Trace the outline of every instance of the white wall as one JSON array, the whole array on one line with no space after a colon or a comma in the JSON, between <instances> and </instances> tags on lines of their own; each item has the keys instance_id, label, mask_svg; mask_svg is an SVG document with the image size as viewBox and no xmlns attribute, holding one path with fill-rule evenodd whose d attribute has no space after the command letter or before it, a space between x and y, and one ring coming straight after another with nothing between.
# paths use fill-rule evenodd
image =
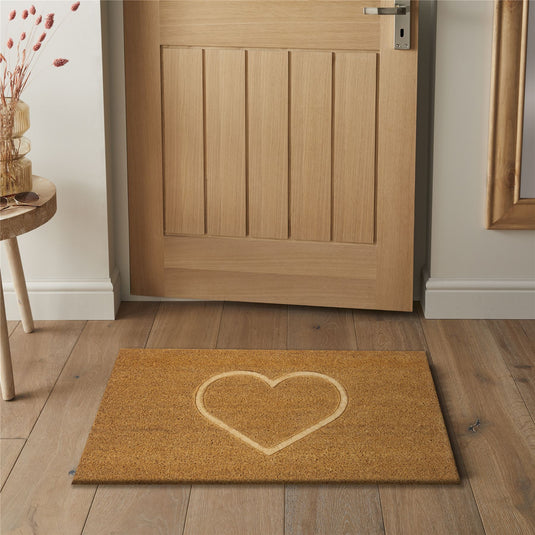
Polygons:
<instances>
[{"instance_id":1,"label":"white wall","mask_svg":"<svg viewBox=\"0 0 535 535\"><path fill-rule=\"evenodd\" d=\"M33 73L33 81L23 94L23 99L30 105L31 127L26 135L32 142L31 158L34 173L51 179L57 186L58 211L53 219L41 228L20 237L19 241L33 313L36 319L113 319L118 300L114 294L114 285L118 285L109 236L111 230L108 220L108 200L106 159L100 2L96 0L85 0L75 14L68 11L73 2L34 1L35 8L45 14L55 12L57 25L66 13L70 15L53 36L49 45L41 50L42 54ZM7 264L2 257L2 274L5 282L6 308L9 319L19 318ZM1 43L11 35L11 23L7 24L7 13L14 7L19 11L27 7L29 3L10 0L1 3ZM58 70L50 65L55 57L67 57L71 62Z\"/></svg>"},{"instance_id":2,"label":"white wall","mask_svg":"<svg viewBox=\"0 0 535 535\"><path fill-rule=\"evenodd\" d=\"M494 2L488 1L451 1L439 0L437 8L436 63L433 164L431 214L431 237L429 277L425 282L425 315L431 318L450 318L535 317L535 231L505 230L485 230L486 187L488 152L488 137L493 11Z\"/></svg>"}]
</instances>

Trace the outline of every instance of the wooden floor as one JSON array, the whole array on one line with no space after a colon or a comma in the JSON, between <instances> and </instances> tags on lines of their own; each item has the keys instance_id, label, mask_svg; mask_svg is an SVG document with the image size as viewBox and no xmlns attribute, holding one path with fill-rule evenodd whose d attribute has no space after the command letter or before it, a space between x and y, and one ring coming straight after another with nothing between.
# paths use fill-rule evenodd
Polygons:
<instances>
[{"instance_id":1,"label":"wooden floor","mask_svg":"<svg viewBox=\"0 0 535 535\"><path fill-rule=\"evenodd\" d=\"M17 400L1 403L1 533L58 535L149 534L225 535L316 534L448 534L535 534L535 321L426 320L417 313L409 314L226 303L137 303L123 303L117 321L37 322L37 332L24 334L20 324L10 323ZM458 486L350 485L278 485L74 486L70 484L119 348L142 347L212 348L427 350L462 479Z\"/></svg>"}]
</instances>

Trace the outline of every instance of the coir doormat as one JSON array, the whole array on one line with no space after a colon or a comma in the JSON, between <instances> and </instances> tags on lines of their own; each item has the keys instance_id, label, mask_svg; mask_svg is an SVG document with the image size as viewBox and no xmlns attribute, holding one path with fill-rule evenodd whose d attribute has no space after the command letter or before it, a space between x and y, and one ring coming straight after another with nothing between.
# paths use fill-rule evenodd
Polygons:
<instances>
[{"instance_id":1,"label":"coir doormat","mask_svg":"<svg viewBox=\"0 0 535 535\"><path fill-rule=\"evenodd\" d=\"M187 350L125 349L120 351L74 479L74 483L293 482L385 482L454 483L459 479L425 352L283 351L249 350Z\"/></svg>"}]
</instances>

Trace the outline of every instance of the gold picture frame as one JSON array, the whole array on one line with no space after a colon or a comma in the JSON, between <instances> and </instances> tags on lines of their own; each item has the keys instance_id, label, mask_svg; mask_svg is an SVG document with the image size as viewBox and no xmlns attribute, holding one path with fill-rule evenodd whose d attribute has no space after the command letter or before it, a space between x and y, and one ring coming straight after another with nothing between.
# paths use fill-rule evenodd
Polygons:
<instances>
[{"instance_id":1,"label":"gold picture frame","mask_svg":"<svg viewBox=\"0 0 535 535\"><path fill-rule=\"evenodd\" d=\"M491 99L489 141L489 164L487 198L487 229L535 229L535 198L521 198L520 188L522 153L522 134L523 128L528 16L528 0L495 0L493 43Z\"/></svg>"}]
</instances>

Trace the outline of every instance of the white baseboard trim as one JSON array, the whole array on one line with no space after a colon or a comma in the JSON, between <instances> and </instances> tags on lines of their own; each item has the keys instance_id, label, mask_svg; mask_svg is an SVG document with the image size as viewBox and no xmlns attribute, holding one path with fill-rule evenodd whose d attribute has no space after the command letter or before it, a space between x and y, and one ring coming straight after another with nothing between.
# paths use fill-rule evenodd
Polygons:
<instances>
[{"instance_id":1,"label":"white baseboard trim","mask_svg":"<svg viewBox=\"0 0 535 535\"><path fill-rule=\"evenodd\" d=\"M493 279L478 280L431 278L424 274L424 288L422 306L425 317L429 319L535 319L535 280L523 280Z\"/></svg>"},{"instance_id":2,"label":"white baseboard trim","mask_svg":"<svg viewBox=\"0 0 535 535\"><path fill-rule=\"evenodd\" d=\"M37 320L114 320L120 304L120 276L117 267L110 278L94 280L58 281L26 281L33 318ZM17 300L12 282L4 283L4 292L7 320L20 320Z\"/></svg>"}]
</instances>

